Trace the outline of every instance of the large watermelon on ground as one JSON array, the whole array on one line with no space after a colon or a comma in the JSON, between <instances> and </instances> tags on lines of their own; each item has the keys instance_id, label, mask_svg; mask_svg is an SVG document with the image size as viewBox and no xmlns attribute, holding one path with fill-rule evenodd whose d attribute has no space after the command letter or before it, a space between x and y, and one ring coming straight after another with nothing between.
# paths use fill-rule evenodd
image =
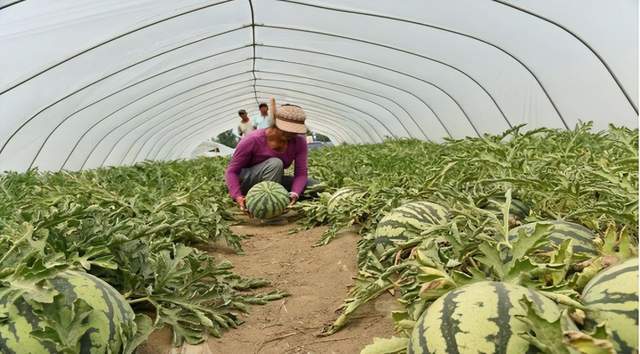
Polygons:
<instances>
[{"instance_id":1,"label":"large watermelon on ground","mask_svg":"<svg viewBox=\"0 0 640 354\"><path fill-rule=\"evenodd\" d=\"M595 276L586 286L583 291L582 300L589 310L587 314L588 319L596 323L604 323L611 336L618 354L638 353L638 259L634 258L607 269Z\"/></svg>"},{"instance_id":2,"label":"large watermelon on ground","mask_svg":"<svg viewBox=\"0 0 640 354\"><path fill-rule=\"evenodd\" d=\"M548 320L556 320L560 314L560 310L554 302L532 290L520 286L499 282L480 282L453 290L436 300L419 318L413 331L407 349L407 354L441 354L458 353L465 354L488 353L507 353L512 354L537 353L537 349L518 334L527 330L526 325L514 315L526 315L526 311L519 302L525 295L541 310L542 317Z\"/></svg>"},{"instance_id":3,"label":"large watermelon on ground","mask_svg":"<svg viewBox=\"0 0 640 354\"><path fill-rule=\"evenodd\" d=\"M285 188L280 184L272 181L263 181L253 186L246 195L246 205L250 213L254 216L260 219L270 219L282 215L290 201L289 194Z\"/></svg>"},{"instance_id":4,"label":"large watermelon on ground","mask_svg":"<svg viewBox=\"0 0 640 354\"><path fill-rule=\"evenodd\" d=\"M366 193L364 189L356 187L343 187L334 192L328 201L327 207L330 212L334 211L340 206L345 204L345 203L349 204L356 203L358 199L362 198Z\"/></svg>"},{"instance_id":5,"label":"large watermelon on ground","mask_svg":"<svg viewBox=\"0 0 640 354\"><path fill-rule=\"evenodd\" d=\"M536 224L549 224L553 225L553 229L548 239L555 244L559 244L568 239L573 239L573 251L594 255L598 253L593 242L596 236L591 230L581 225L561 220L557 220L555 221L543 221L526 224L513 229L510 232L510 238L515 239L520 231L520 230L524 230L527 234L531 234L535 228Z\"/></svg>"},{"instance_id":6,"label":"large watermelon on ground","mask_svg":"<svg viewBox=\"0 0 640 354\"><path fill-rule=\"evenodd\" d=\"M80 353L86 354L111 353L122 353L123 344L134 336L136 328L133 311L127 302L121 294L105 282L94 276L84 272L66 271L51 280L52 286L63 295L64 305L71 306L77 298L82 299L93 309L86 320L91 326L80 339ZM43 324L34 311L31 305L21 297L12 304L8 305L8 319L0 322L0 353L11 354L31 353L35 354L46 353L57 353L52 343L42 341L29 334L33 331L43 329ZM4 299L0 306L7 305Z\"/></svg>"},{"instance_id":7,"label":"large watermelon on ground","mask_svg":"<svg viewBox=\"0 0 640 354\"><path fill-rule=\"evenodd\" d=\"M445 222L447 219L448 210L442 206L434 203L425 201L409 202L392 210L381 219L377 226L373 236L376 245L384 247L393 245L407 241L411 237L418 235L430 226Z\"/></svg>"}]
</instances>

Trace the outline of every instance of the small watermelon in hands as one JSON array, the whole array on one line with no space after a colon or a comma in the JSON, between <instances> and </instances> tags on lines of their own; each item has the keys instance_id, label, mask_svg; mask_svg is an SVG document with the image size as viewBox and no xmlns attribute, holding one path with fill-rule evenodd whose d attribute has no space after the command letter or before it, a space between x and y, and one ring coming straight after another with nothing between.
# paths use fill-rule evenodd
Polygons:
<instances>
[{"instance_id":1,"label":"small watermelon in hands","mask_svg":"<svg viewBox=\"0 0 640 354\"><path fill-rule=\"evenodd\" d=\"M270 219L282 215L289 204L290 200L289 194L285 188L279 183L271 181L263 181L253 186L246 195L246 205L249 212L255 217L261 219Z\"/></svg>"}]
</instances>

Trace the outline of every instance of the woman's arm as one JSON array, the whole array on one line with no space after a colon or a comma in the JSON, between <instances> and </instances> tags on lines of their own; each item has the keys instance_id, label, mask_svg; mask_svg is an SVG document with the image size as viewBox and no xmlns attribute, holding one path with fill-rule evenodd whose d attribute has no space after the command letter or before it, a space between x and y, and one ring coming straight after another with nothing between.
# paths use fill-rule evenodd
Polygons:
<instances>
[{"instance_id":1,"label":"woman's arm","mask_svg":"<svg viewBox=\"0 0 640 354\"><path fill-rule=\"evenodd\" d=\"M254 145L254 140L250 136L241 140L237 146L225 172L225 180L231 197L235 200L239 197L243 197L241 189L239 177L241 170L249 165L253 151Z\"/></svg>"},{"instance_id":2,"label":"woman's arm","mask_svg":"<svg viewBox=\"0 0 640 354\"><path fill-rule=\"evenodd\" d=\"M297 194L298 196L301 195L307 183L308 174L307 167L308 150L305 137L304 136L300 136L296 138L296 142L294 174L291 191Z\"/></svg>"}]
</instances>

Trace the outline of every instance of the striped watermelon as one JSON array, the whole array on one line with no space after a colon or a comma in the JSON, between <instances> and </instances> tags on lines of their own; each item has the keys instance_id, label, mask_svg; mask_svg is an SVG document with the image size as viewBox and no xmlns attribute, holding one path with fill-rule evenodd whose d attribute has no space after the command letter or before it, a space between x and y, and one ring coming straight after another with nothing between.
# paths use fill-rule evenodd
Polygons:
<instances>
[{"instance_id":1,"label":"striped watermelon","mask_svg":"<svg viewBox=\"0 0 640 354\"><path fill-rule=\"evenodd\" d=\"M510 214L514 216L519 220L524 220L528 215L529 217L530 210L529 206L520 200L513 198L511 201L510 210ZM490 201L493 201L502 204L506 203L506 198L503 196L494 196L479 204L481 208L498 212L500 211L498 206Z\"/></svg>"},{"instance_id":2,"label":"striped watermelon","mask_svg":"<svg viewBox=\"0 0 640 354\"><path fill-rule=\"evenodd\" d=\"M121 294L105 282L94 276L84 272L66 271L51 280L52 286L64 296L64 302L70 307L77 298L84 300L93 310L89 315L87 321L91 324L91 328L82 336L79 345L80 353L95 354L108 352L113 353L122 353L123 344L134 335L136 328L133 311ZM43 329L43 325L31 306L21 297L12 304L8 305L8 319L0 322L0 353L7 354L32 353L57 353L53 344L49 342L43 342L29 334L33 331ZM0 306L7 306L6 299L2 299Z\"/></svg>"},{"instance_id":3,"label":"striped watermelon","mask_svg":"<svg viewBox=\"0 0 640 354\"><path fill-rule=\"evenodd\" d=\"M260 219L270 219L282 215L290 201L289 193L287 191L281 184L271 181L263 181L253 186L246 195L246 205L250 213L254 216Z\"/></svg>"},{"instance_id":4,"label":"striped watermelon","mask_svg":"<svg viewBox=\"0 0 640 354\"><path fill-rule=\"evenodd\" d=\"M447 209L437 204L425 201L417 201L408 203L392 210L382 218L377 227L373 236L377 247L383 247L399 243L406 242L410 237L418 235L427 228L432 225L441 223L446 221L448 213Z\"/></svg>"},{"instance_id":5,"label":"striped watermelon","mask_svg":"<svg viewBox=\"0 0 640 354\"><path fill-rule=\"evenodd\" d=\"M611 338L617 353L638 353L638 258L625 261L621 264L608 268L594 277L586 286L583 291L582 300L589 310L586 317L595 323L605 323L606 328L611 334Z\"/></svg>"},{"instance_id":6,"label":"striped watermelon","mask_svg":"<svg viewBox=\"0 0 640 354\"><path fill-rule=\"evenodd\" d=\"M355 203L356 201L364 196L366 192L364 189L355 187L344 187L339 189L333 194L329 200L327 205L329 212L335 211L339 206L347 204L347 205Z\"/></svg>"},{"instance_id":7,"label":"striped watermelon","mask_svg":"<svg viewBox=\"0 0 640 354\"><path fill-rule=\"evenodd\" d=\"M554 302L530 289L507 283L486 281L472 284L451 291L434 302L419 318L413 331L407 349L407 354L491 353L505 353L514 354L539 352L518 334L527 330L526 325L514 315L526 315L526 311L519 302L525 295L541 310L542 317L551 321L557 319L561 312Z\"/></svg>"},{"instance_id":8,"label":"striped watermelon","mask_svg":"<svg viewBox=\"0 0 640 354\"><path fill-rule=\"evenodd\" d=\"M596 236L591 230L581 225L561 220L554 221L544 221L526 224L519 227L515 228L510 231L510 238L515 240L520 230L524 230L528 234L532 233L536 224L540 223L545 224L552 224L553 228L552 232L549 236L550 241L556 244L559 244L569 238L573 240L573 251L594 255L598 253L593 242Z\"/></svg>"}]
</instances>

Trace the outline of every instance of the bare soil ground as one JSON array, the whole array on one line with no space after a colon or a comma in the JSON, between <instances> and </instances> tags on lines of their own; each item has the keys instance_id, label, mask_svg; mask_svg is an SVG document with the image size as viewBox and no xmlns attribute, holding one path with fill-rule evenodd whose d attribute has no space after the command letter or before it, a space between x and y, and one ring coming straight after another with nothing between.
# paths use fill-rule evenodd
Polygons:
<instances>
[{"instance_id":1,"label":"bare soil ground","mask_svg":"<svg viewBox=\"0 0 640 354\"><path fill-rule=\"evenodd\" d=\"M198 354L212 353L231 354L325 354L348 354L357 353L375 337L389 337L394 332L389 314L395 302L391 296L386 295L361 309L354 320L343 330L329 337L317 337L321 329L336 318L336 311L347 294L348 289L353 283L352 277L356 274L356 243L359 237L353 233L345 233L326 246L312 247L325 229L319 228L292 234L288 233L296 224L264 225L248 220L245 224L233 227L236 233L250 236L243 242L246 255L236 255L219 247L211 252L218 258L227 258L234 264L236 272L245 276L266 278L272 281L274 287L288 292L292 296L261 306L253 306L243 325L224 334L222 338L209 338L205 343L195 346L186 345L180 348L170 348L170 331L165 329L155 332L139 352L147 354L181 353Z\"/></svg>"}]
</instances>

